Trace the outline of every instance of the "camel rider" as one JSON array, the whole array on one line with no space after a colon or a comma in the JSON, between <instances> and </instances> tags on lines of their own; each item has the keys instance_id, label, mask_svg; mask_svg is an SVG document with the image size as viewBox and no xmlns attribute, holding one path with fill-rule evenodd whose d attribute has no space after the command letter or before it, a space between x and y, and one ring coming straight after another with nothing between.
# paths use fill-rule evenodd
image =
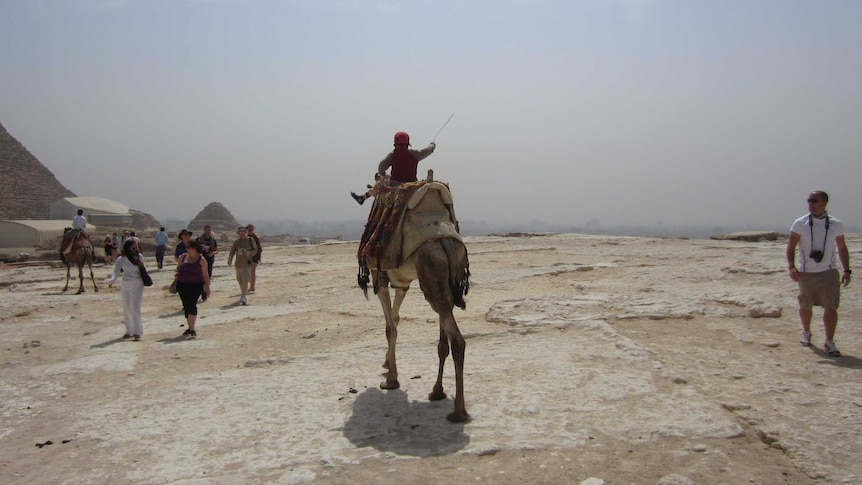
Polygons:
<instances>
[{"instance_id":1,"label":"camel rider","mask_svg":"<svg viewBox=\"0 0 862 485\"><path fill-rule=\"evenodd\" d=\"M84 231L87 225L87 221L83 214L83 210L78 209L77 214L73 217L72 228L65 232L60 250L61 259L65 262L64 255L69 245L81 235L86 238L89 239L88 235Z\"/></svg>"},{"instance_id":2,"label":"camel rider","mask_svg":"<svg viewBox=\"0 0 862 485\"><path fill-rule=\"evenodd\" d=\"M410 144L409 135L405 132L397 132L394 136L394 149L379 164L377 177L382 178L386 177L386 170L391 167L391 173L389 180L389 186L397 186L403 183L417 181L417 171L418 163L433 153L436 147L435 142L431 142L426 148L419 150L409 148ZM374 189L362 195L350 194L360 205L369 197L375 195Z\"/></svg>"}]
</instances>

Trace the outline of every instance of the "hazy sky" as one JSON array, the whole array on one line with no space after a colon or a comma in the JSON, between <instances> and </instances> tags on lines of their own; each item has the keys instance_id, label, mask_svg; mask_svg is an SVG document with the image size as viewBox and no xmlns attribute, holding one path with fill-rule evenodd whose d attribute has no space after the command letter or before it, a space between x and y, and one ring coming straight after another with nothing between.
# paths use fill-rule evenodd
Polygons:
<instances>
[{"instance_id":1,"label":"hazy sky","mask_svg":"<svg viewBox=\"0 0 862 485\"><path fill-rule=\"evenodd\" d=\"M437 153L420 163L420 177L431 167L439 180L449 181L461 221L582 223L597 219L604 224L787 225L806 211L805 195L815 188L831 192L830 212L853 226L862 218L862 0L428 0L1 0L0 5L0 122L77 195L113 198L161 219L194 217L208 202L221 201L238 219L356 220L363 224L370 204L360 208L347 194L364 189L400 129L409 132L415 148L425 146L452 113L454 117L439 137Z\"/></svg>"}]
</instances>

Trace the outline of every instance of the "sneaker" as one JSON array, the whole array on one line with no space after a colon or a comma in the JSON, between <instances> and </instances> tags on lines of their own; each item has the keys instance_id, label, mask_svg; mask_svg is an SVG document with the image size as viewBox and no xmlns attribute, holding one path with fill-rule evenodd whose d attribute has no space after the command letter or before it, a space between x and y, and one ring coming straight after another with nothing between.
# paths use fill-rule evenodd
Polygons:
<instances>
[{"instance_id":1,"label":"sneaker","mask_svg":"<svg viewBox=\"0 0 862 485\"><path fill-rule=\"evenodd\" d=\"M824 341L824 350L829 354L827 355L835 357L839 357L842 355L833 341Z\"/></svg>"},{"instance_id":2,"label":"sneaker","mask_svg":"<svg viewBox=\"0 0 862 485\"><path fill-rule=\"evenodd\" d=\"M811 332L807 331L803 331L801 336L800 343L802 346L806 346L806 347L811 345L811 339L812 335Z\"/></svg>"},{"instance_id":3,"label":"sneaker","mask_svg":"<svg viewBox=\"0 0 862 485\"><path fill-rule=\"evenodd\" d=\"M249 293L255 292L255 288L249 288Z\"/></svg>"},{"instance_id":4,"label":"sneaker","mask_svg":"<svg viewBox=\"0 0 862 485\"><path fill-rule=\"evenodd\" d=\"M241 295L240 300L240 304L243 305L247 305L247 299L246 295Z\"/></svg>"},{"instance_id":5,"label":"sneaker","mask_svg":"<svg viewBox=\"0 0 862 485\"><path fill-rule=\"evenodd\" d=\"M193 330L188 329L187 330L186 329L182 335L185 336L191 335L192 331Z\"/></svg>"},{"instance_id":6,"label":"sneaker","mask_svg":"<svg viewBox=\"0 0 862 485\"><path fill-rule=\"evenodd\" d=\"M137 335L134 335L133 337L134 341L139 341L141 340L141 336Z\"/></svg>"},{"instance_id":7,"label":"sneaker","mask_svg":"<svg viewBox=\"0 0 862 485\"><path fill-rule=\"evenodd\" d=\"M190 330L189 337L191 339L196 339L197 335L196 331L194 330Z\"/></svg>"},{"instance_id":8,"label":"sneaker","mask_svg":"<svg viewBox=\"0 0 862 485\"><path fill-rule=\"evenodd\" d=\"M351 195L358 204L363 205L366 198L367 197L363 195L359 195L351 191Z\"/></svg>"},{"instance_id":9,"label":"sneaker","mask_svg":"<svg viewBox=\"0 0 862 485\"><path fill-rule=\"evenodd\" d=\"M125 339L133 338L132 337L132 335L130 334L124 334L122 338Z\"/></svg>"}]
</instances>

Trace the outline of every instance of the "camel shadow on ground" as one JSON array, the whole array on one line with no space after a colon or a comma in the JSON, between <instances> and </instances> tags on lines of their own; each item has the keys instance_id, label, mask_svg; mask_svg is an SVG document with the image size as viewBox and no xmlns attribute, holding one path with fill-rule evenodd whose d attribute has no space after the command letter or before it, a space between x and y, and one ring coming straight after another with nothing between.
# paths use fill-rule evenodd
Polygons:
<instances>
[{"instance_id":1,"label":"camel shadow on ground","mask_svg":"<svg viewBox=\"0 0 862 485\"><path fill-rule=\"evenodd\" d=\"M341 430L345 438L358 447L372 447L378 450L397 454L422 457L453 454L462 449L470 442L470 437L464 433L464 423L450 423L445 417L453 410L453 402L451 398L433 402L424 400L410 402L406 392L399 390L382 391L375 388L369 388L357 397L353 405L353 412Z\"/></svg>"}]
</instances>

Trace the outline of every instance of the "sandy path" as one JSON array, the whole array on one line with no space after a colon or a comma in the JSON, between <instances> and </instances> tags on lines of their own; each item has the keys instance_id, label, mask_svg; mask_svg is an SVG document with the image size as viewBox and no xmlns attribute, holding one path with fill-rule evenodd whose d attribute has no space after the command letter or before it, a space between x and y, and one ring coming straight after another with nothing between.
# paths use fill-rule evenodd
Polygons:
<instances>
[{"instance_id":1,"label":"sandy path","mask_svg":"<svg viewBox=\"0 0 862 485\"><path fill-rule=\"evenodd\" d=\"M379 391L385 347L381 312L375 298L366 302L356 284L355 243L268 247L259 274L259 289L246 308L237 304L238 288L223 259L217 260L212 298L201 306L198 341L184 340L179 299L164 292L172 273L155 271L156 286L145 291L143 342L122 341L120 294L101 281L101 293L61 294L64 273L44 267L0 268L0 417L0 483L440 483L453 480L499 483L579 483L592 475L611 483L854 483L862 479L858 458L862 444L862 394L859 285L854 284L844 292L837 342L845 357L832 359L822 353L822 325L814 324L816 348L799 347L794 286L784 273L783 244L560 235L525 238L467 238L473 281L466 311L455 314L468 341L465 376L469 424L448 424L454 382L450 360L444 382L451 399L434 403L427 400L436 372L436 319L416 286L403 306L398 349L401 390ZM783 310L778 318L749 318L751 307ZM851 261L858 261L862 238L850 235ZM103 280L110 268L99 267L96 275Z\"/></svg>"}]
</instances>

